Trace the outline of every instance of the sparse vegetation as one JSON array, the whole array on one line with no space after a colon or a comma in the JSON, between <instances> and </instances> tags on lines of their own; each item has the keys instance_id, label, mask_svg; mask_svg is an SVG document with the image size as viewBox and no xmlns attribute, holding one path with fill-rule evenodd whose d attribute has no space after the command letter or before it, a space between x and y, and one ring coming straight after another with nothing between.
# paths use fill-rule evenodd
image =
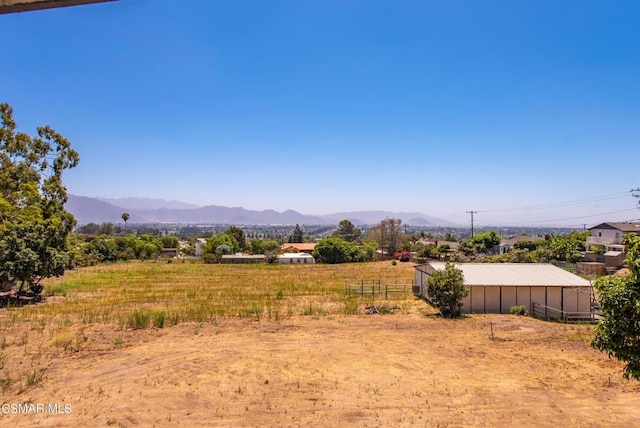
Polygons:
<instances>
[{"instance_id":1,"label":"sparse vegetation","mask_svg":"<svg viewBox=\"0 0 640 428\"><path fill-rule=\"evenodd\" d=\"M528 315L526 307L523 305L515 305L510 308L509 313L513 315L517 315L524 316Z\"/></svg>"},{"instance_id":2,"label":"sparse vegetation","mask_svg":"<svg viewBox=\"0 0 640 428\"><path fill-rule=\"evenodd\" d=\"M147 263L132 261L84 268L67 272L63 278L50 278L45 287L52 295L66 295L65 299L50 303L19 308L8 308L9 313L17 321L66 319L66 327L76 324L113 323L128 329L171 326L184 322L208 322L226 318L257 318L280 319L303 313L315 316L357 313L358 299L344 297L344 285L347 280L372 277L397 280L400 273L410 282L413 276L413 266L403 264L401 270L384 262L357 264L297 266L266 265L210 265L199 263ZM65 348L62 336L57 338L58 347Z\"/></svg>"}]
</instances>

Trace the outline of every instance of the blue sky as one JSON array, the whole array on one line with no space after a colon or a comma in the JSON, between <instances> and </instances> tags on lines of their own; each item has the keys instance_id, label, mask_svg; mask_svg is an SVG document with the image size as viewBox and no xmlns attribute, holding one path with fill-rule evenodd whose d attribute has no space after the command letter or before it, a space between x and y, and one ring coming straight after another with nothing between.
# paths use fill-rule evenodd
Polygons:
<instances>
[{"instance_id":1,"label":"blue sky","mask_svg":"<svg viewBox=\"0 0 640 428\"><path fill-rule=\"evenodd\" d=\"M0 16L3 65L0 69L0 100L12 104L20 130L33 134L37 125L48 124L71 140L82 162L64 178L69 192L86 196L120 197L139 196L254 209L296 210L309 215L361 210L415 211L465 224L474 209L476 224L591 225L601 221L638 219L640 212L629 190L640 186L637 164L640 133L640 31L637 26L640 4L635 1L320 1L216 1L122 0L110 3Z\"/></svg>"}]
</instances>

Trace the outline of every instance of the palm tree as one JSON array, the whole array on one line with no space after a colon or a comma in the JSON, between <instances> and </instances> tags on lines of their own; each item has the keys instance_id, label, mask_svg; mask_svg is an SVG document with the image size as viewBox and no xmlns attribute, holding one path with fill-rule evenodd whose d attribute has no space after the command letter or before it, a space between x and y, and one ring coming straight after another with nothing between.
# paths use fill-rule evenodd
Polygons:
<instances>
[{"instance_id":1,"label":"palm tree","mask_svg":"<svg viewBox=\"0 0 640 428\"><path fill-rule=\"evenodd\" d=\"M123 215L121 216L124 222L124 227L126 233L126 224L129 218L130 218L130 214L125 212L125 213L121 214Z\"/></svg>"}]
</instances>

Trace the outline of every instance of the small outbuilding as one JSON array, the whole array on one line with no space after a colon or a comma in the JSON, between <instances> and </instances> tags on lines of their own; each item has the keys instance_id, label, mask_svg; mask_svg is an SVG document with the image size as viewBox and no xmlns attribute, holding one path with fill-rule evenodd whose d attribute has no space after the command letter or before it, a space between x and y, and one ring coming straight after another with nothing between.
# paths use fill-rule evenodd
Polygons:
<instances>
[{"instance_id":1,"label":"small outbuilding","mask_svg":"<svg viewBox=\"0 0 640 428\"><path fill-rule=\"evenodd\" d=\"M278 260L278 263L283 264L314 264L314 258L309 254L300 252L302 253L287 253L281 254L277 256Z\"/></svg>"},{"instance_id":2,"label":"small outbuilding","mask_svg":"<svg viewBox=\"0 0 640 428\"><path fill-rule=\"evenodd\" d=\"M536 315L536 311L545 310L546 317L555 318L563 317L567 314L574 316L581 314L585 316L591 313L592 287L589 281L551 264L501 263L455 263L455 267L463 272L464 283L469 289L469 295L463 299L463 313L509 313L511 306L523 305L530 314ZM429 298L426 283L429 276L436 270L443 270L447 264L440 262L431 262L415 267L416 285L421 297Z\"/></svg>"},{"instance_id":3,"label":"small outbuilding","mask_svg":"<svg viewBox=\"0 0 640 428\"><path fill-rule=\"evenodd\" d=\"M266 259L265 255L255 255L237 254L232 255L222 255L220 262L222 264L245 264L260 263L264 263Z\"/></svg>"}]
</instances>

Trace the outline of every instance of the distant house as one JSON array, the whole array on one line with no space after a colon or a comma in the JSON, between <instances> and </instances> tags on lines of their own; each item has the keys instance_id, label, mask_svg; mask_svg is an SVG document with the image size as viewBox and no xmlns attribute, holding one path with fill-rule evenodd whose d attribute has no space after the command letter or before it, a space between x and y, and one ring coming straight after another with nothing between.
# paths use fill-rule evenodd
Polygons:
<instances>
[{"instance_id":1,"label":"distant house","mask_svg":"<svg viewBox=\"0 0 640 428\"><path fill-rule=\"evenodd\" d=\"M523 305L530 314L534 314L534 305L538 308L549 308L550 313L558 314L562 311L567 312L588 314L591 310L591 283L583 278L550 264L488 263L456 263L455 267L462 271L465 285L469 288L470 294L462 300L464 313L509 313L511 306ZM428 299L427 279L435 270L443 270L447 264L442 262L430 262L415 267L415 277L418 294Z\"/></svg>"},{"instance_id":2,"label":"distant house","mask_svg":"<svg viewBox=\"0 0 640 428\"><path fill-rule=\"evenodd\" d=\"M605 251L626 251L622 242L623 235L631 233L636 235L640 235L640 222L609 222L607 223L601 223L588 229L591 233L591 236L587 237L586 244L587 250L591 250L595 246L604 247Z\"/></svg>"},{"instance_id":3,"label":"distant house","mask_svg":"<svg viewBox=\"0 0 640 428\"><path fill-rule=\"evenodd\" d=\"M206 239L202 238L198 238L195 243L195 249L194 256L197 257L202 257L203 253L203 249L206 243Z\"/></svg>"},{"instance_id":4,"label":"distant house","mask_svg":"<svg viewBox=\"0 0 640 428\"><path fill-rule=\"evenodd\" d=\"M284 253L277 256L278 263L283 264L314 264L314 258L309 254L300 252L302 253Z\"/></svg>"},{"instance_id":5,"label":"distant house","mask_svg":"<svg viewBox=\"0 0 640 428\"><path fill-rule=\"evenodd\" d=\"M640 222L609 222L607 223L602 223L588 229L592 234L586 238L586 247L585 258L583 262L578 263L577 267L580 272L597 275L611 274L623 266L626 255L626 249L623 243L623 238L625 234L629 234L640 235Z\"/></svg>"},{"instance_id":6,"label":"distant house","mask_svg":"<svg viewBox=\"0 0 640 428\"><path fill-rule=\"evenodd\" d=\"M441 256L446 259L448 259L454 254L458 252L459 242L453 241L426 239L422 238L416 242L425 245L433 245L438 248L440 248L444 250Z\"/></svg>"},{"instance_id":7,"label":"distant house","mask_svg":"<svg viewBox=\"0 0 640 428\"><path fill-rule=\"evenodd\" d=\"M315 243L286 243L281 245L280 251L284 253L306 253L310 255L312 254L314 249L317 244Z\"/></svg>"},{"instance_id":8,"label":"distant house","mask_svg":"<svg viewBox=\"0 0 640 428\"><path fill-rule=\"evenodd\" d=\"M172 258L179 257L180 249L178 248L163 248L160 252L159 257L164 258Z\"/></svg>"},{"instance_id":9,"label":"distant house","mask_svg":"<svg viewBox=\"0 0 640 428\"><path fill-rule=\"evenodd\" d=\"M510 252L514 249L515 244L520 242L531 241L538 241L546 239L542 237L526 235L520 235L514 237L501 240L501 241L498 247L499 249L499 254L504 254Z\"/></svg>"}]
</instances>

